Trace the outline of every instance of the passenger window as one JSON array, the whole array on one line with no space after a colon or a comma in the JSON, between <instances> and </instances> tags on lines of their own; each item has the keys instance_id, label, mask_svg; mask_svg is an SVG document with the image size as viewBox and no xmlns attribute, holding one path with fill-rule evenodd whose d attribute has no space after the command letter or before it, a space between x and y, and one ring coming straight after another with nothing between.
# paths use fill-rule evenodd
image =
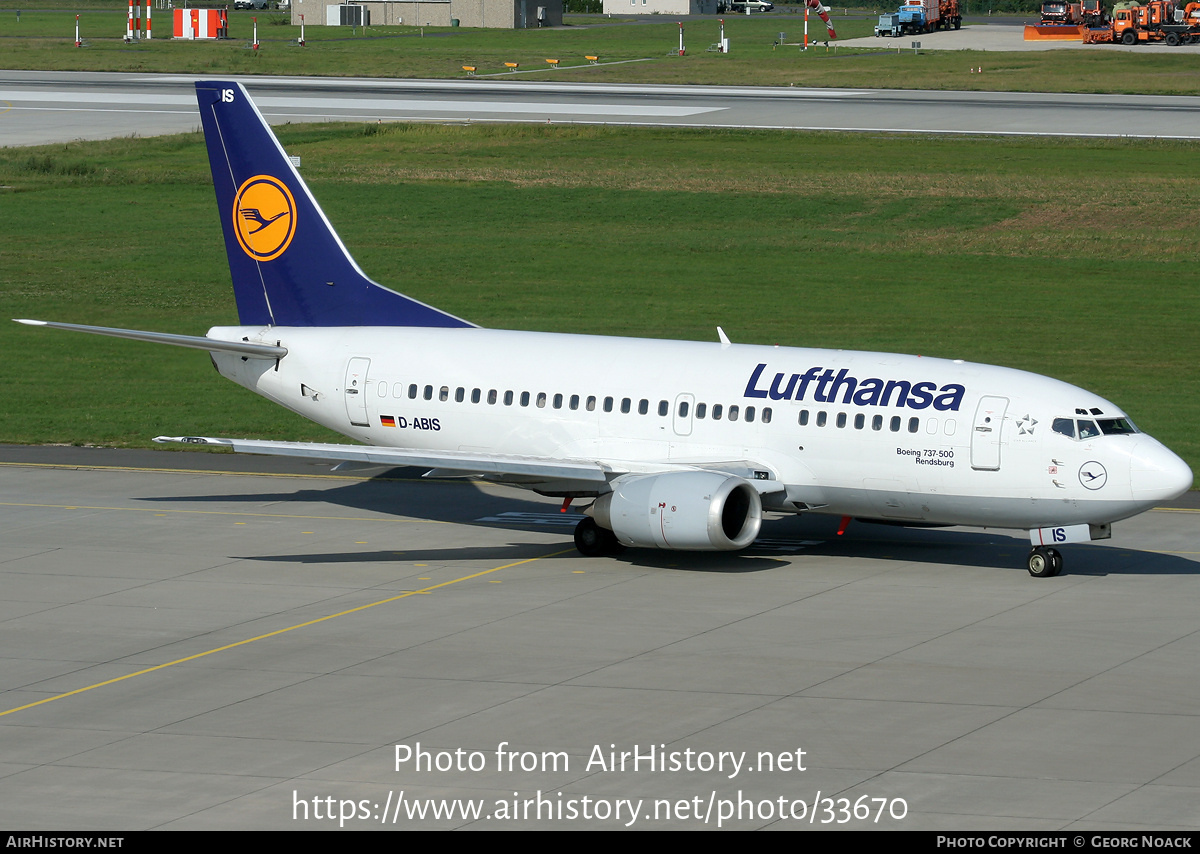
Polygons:
<instances>
[{"instance_id":1,"label":"passenger window","mask_svg":"<svg viewBox=\"0 0 1200 854\"><path fill-rule=\"evenodd\" d=\"M638 413L641 415L645 415L648 413L649 405L647 399L640 399L638 407Z\"/></svg>"},{"instance_id":2,"label":"passenger window","mask_svg":"<svg viewBox=\"0 0 1200 854\"><path fill-rule=\"evenodd\" d=\"M714 404L712 408L712 420L721 420L723 409L722 404Z\"/></svg>"},{"instance_id":3,"label":"passenger window","mask_svg":"<svg viewBox=\"0 0 1200 854\"><path fill-rule=\"evenodd\" d=\"M854 421L854 427L856 430L860 430L864 429L865 425L865 415L862 413L856 413Z\"/></svg>"},{"instance_id":4,"label":"passenger window","mask_svg":"<svg viewBox=\"0 0 1200 854\"><path fill-rule=\"evenodd\" d=\"M498 392L494 389L490 389L488 393L487 399L488 405L493 405L497 403L498 397Z\"/></svg>"},{"instance_id":5,"label":"passenger window","mask_svg":"<svg viewBox=\"0 0 1200 854\"><path fill-rule=\"evenodd\" d=\"M563 402L563 396L560 392L554 395L553 402L553 409L561 409Z\"/></svg>"},{"instance_id":6,"label":"passenger window","mask_svg":"<svg viewBox=\"0 0 1200 854\"><path fill-rule=\"evenodd\" d=\"M455 401L459 403L463 402L465 398L465 388L461 387L457 387L455 394Z\"/></svg>"},{"instance_id":7,"label":"passenger window","mask_svg":"<svg viewBox=\"0 0 1200 854\"><path fill-rule=\"evenodd\" d=\"M623 398L621 402L621 406L620 410L622 414L628 414L631 409L631 398Z\"/></svg>"},{"instance_id":8,"label":"passenger window","mask_svg":"<svg viewBox=\"0 0 1200 854\"><path fill-rule=\"evenodd\" d=\"M689 405L687 401L680 401L678 409L678 415L682 418L686 418L688 414L689 409Z\"/></svg>"},{"instance_id":9,"label":"passenger window","mask_svg":"<svg viewBox=\"0 0 1200 854\"><path fill-rule=\"evenodd\" d=\"M385 382L379 382L378 385L378 396L382 398L387 396L388 388L388 384Z\"/></svg>"},{"instance_id":10,"label":"passenger window","mask_svg":"<svg viewBox=\"0 0 1200 854\"><path fill-rule=\"evenodd\" d=\"M537 394L536 401L536 406L539 408L545 408L547 401L547 394L544 392L542 392Z\"/></svg>"},{"instance_id":11,"label":"passenger window","mask_svg":"<svg viewBox=\"0 0 1200 854\"><path fill-rule=\"evenodd\" d=\"M728 407L728 420L733 421L737 421L739 413L739 407L736 405L732 405Z\"/></svg>"},{"instance_id":12,"label":"passenger window","mask_svg":"<svg viewBox=\"0 0 1200 854\"><path fill-rule=\"evenodd\" d=\"M703 403L697 404L695 416L698 419L704 419L706 414L707 404Z\"/></svg>"},{"instance_id":13,"label":"passenger window","mask_svg":"<svg viewBox=\"0 0 1200 854\"><path fill-rule=\"evenodd\" d=\"M847 414L843 412L839 412L836 417L836 424L837 428L841 429L846 427L847 421Z\"/></svg>"},{"instance_id":14,"label":"passenger window","mask_svg":"<svg viewBox=\"0 0 1200 854\"><path fill-rule=\"evenodd\" d=\"M519 402L522 407L527 407L530 402L530 393L527 391L523 391L520 396Z\"/></svg>"},{"instance_id":15,"label":"passenger window","mask_svg":"<svg viewBox=\"0 0 1200 854\"><path fill-rule=\"evenodd\" d=\"M1052 422L1052 431L1073 439L1075 436L1074 423L1073 419L1067 418L1055 418Z\"/></svg>"},{"instance_id":16,"label":"passenger window","mask_svg":"<svg viewBox=\"0 0 1200 854\"><path fill-rule=\"evenodd\" d=\"M944 424L944 433L948 436L954 436L956 429L956 419L947 419Z\"/></svg>"},{"instance_id":17,"label":"passenger window","mask_svg":"<svg viewBox=\"0 0 1200 854\"><path fill-rule=\"evenodd\" d=\"M449 400L449 388L445 386L440 388L439 399L440 401L445 402Z\"/></svg>"},{"instance_id":18,"label":"passenger window","mask_svg":"<svg viewBox=\"0 0 1200 854\"><path fill-rule=\"evenodd\" d=\"M614 400L612 397L605 397L603 405L603 412L612 412L613 408Z\"/></svg>"},{"instance_id":19,"label":"passenger window","mask_svg":"<svg viewBox=\"0 0 1200 854\"><path fill-rule=\"evenodd\" d=\"M570 410L578 410L580 402L580 398L579 395L572 395L570 399L569 406Z\"/></svg>"},{"instance_id":20,"label":"passenger window","mask_svg":"<svg viewBox=\"0 0 1200 854\"><path fill-rule=\"evenodd\" d=\"M910 434L914 434L918 432L919 426L919 418L915 417L910 417L908 425L908 431Z\"/></svg>"},{"instance_id":21,"label":"passenger window","mask_svg":"<svg viewBox=\"0 0 1200 854\"><path fill-rule=\"evenodd\" d=\"M871 426L873 431L881 431L883 424L883 416L878 414L873 417Z\"/></svg>"},{"instance_id":22,"label":"passenger window","mask_svg":"<svg viewBox=\"0 0 1200 854\"><path fill-rule=\"evenodd\" d=\"M661 400L658 407L658 413L660 416L664 416L668 415L669 411L669 403L665 400Z\"/></svg>"},{"instance_id":23,"label":"passenger window","mask_svg":"<svg viewBox=\"0 0 1200 854\"><path fill-rule=\"evenodd\" d=\"M433 394L433 385L426 385L424 388L424 392L423 396L425 400L432 400Z\"/></svg>"},{"instance_id":24,"label":"passenger window","mask_svg":"<svg viewBox=\"0 0 1200 854\"><path fill-rule=\"evenodd\" d=\"M408 397L411 399L416 399L418 395L418 386L415 384L410 384L408 391Z\"/></svg>"},{"instance_id":25,"label":"passenger window","mask_svg":"<svg viewBox=\"0 0 1200 854\"><path fill-rule=\"evenodd\" d=\"M474 404L478 404L481 399L481 389L477 388L473 388L471 395L471 402Z\"/></svg>"},{"instance_id":26,"label":"passenger window","mask_svg":"<svg viewBox=\"0 0 1200 854\"><path fill-rule=\"evenodd\" d=\"M755 408L752 406L748 406L745 411L744 418L745 422L753 422L755 419Z\"/></svg>"},{"instance_id":27,"label":"passenger window","mask_svg":"<svg viewBox=\"0 0 1200 854\"><path fill-rule=\"evenodd\" d=\"M899 432L901 427L902 420L900 416L893 416L890 421L889 427L891 432Z\"/></svg>"},{"instance_id":28,"label":"passenger window","mask_svg":"<svg viewBox=\"0 0 1200 854\"><path fill-rule=\"evenodd\" d=\"M597 400L595 396L589 396L586 401L586 410L590 412L595 410Z\"/></svg>"},{"instance_id":29,"label":"passenger window","mask_svg":"<svg viewBox=\"0 0 1200 854\"><path fill-rule=\"evenodd\" d=\"M927 433L931 435L936 435L938 428L938 418L929 418L927 424Z\"/></svg>"},{"instance_id":30,"label":"passenger window","mask_svg":"<svg viewBox=\"0 0 1200 854\"><path fill-rule=\"evenodd\" d=\"M511 390L507 390L504 394L504 405L509 406L513 405L514 399L514 392Z\"/></svg>"},{"instance_id":31,"label":"passenger window","mask_svg":"<svg viewBox=\"0 0 1200 854\"><path fill-rule=\"evenodd\" d=\"M761 419L762 423L770 423L772 419L772 410L769 406L763 409Z\"/></svg>"},{"instance_id":32,"label":"passenger window","mask_svg":"<svg viewBox=\"0 0 1200 854\"><path fill-rule=\"evenodd\" d=\"M392 390L392 394L395 399L399 399L403 397L404 392L403 383L395 383Z\"/></svg>"},{"instance_id":33,"label":"passenger window","mask_svg":"<svg viewBox=\"0 0 1200 854\"><path fill-rule=\"evenodd\" d=\"M818 411L816 419L816 427L825 427L827 420L827 413L824 411Z\"/></svg>"},{"instance_id":34,"label":"passenger window","mask_svg":"<svg viewBox=\"0 0 1200 854\"><path fill-rule=\"evenodd\" d=\"M800 426L807 426L809 419L809 411L805 409L802 409L799 414L798 420Z\"/></svg>"}]
</instances>

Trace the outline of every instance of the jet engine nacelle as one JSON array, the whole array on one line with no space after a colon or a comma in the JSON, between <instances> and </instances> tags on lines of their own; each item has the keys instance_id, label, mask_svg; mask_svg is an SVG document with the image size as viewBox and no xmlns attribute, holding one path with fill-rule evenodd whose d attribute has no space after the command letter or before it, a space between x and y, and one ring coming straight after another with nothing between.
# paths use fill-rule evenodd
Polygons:
<instances>
[{"instance_id":1,"label":"jet engine nacelle","mask_svg":"<svg viewBox=\"0 0 1200 854\"><path fill-rule=\"evenodd\" d=\"M623 545L636 547L651 547L676 550L738 550L750 545L758 535L762 519L762 506L759 494L746 479L716 472L684 471L642 476L625 476L613 482L613 491L598 498L590 511L597 524L612 531Z\"/></svg>"}]
</instances>

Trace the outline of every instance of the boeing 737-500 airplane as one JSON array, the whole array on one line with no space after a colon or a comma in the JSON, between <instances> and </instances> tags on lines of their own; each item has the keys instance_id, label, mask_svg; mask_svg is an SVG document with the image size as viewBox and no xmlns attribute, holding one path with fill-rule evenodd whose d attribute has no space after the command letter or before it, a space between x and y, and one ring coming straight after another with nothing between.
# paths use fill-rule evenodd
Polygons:
<instances>
[{"instance_id":1,"label":"boeing 737-500 airplane","mask_svg":"<svg viewBox=\"0 0 1200 854\"><path fill-rule=\"evenodd\" d=\"M197 92L241 325L212 328L202 337L29 321L20 321L208 350L219 373L277 403L362 443L345 445L188 437L157 440L227 446L237 451L429 468L429 477L473 477L590 503L574 535L583 554L604 554L625 546L685 550L737 550L749 546L759 533L763 512L816 513L919 527L962 525L1028 530L1033 544L1027 568L1035 576L1055 576L1063 566L1057 544L1108 537L1111 523L1183 494L1193 477L1184 461L1139 429L1115 404L1063 382L1008 368L907 355L741 345L729 343L627 339L486 329L378 285L356 265L244 88L235 82L200 82Z\"/></svg>"}]
</instances>

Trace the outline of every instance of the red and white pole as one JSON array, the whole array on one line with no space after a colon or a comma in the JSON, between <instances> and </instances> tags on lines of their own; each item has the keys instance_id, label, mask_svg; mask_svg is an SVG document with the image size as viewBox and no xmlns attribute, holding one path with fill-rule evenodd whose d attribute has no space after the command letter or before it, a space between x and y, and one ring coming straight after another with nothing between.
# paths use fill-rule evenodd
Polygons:
<instances>
[{"instance_id":1,"label":"red and white pole","mask_svg":"<svg viewBox=\"0 0 1200 854\"><path fill-rule=\"evenodd\" d=\"M304 25L304 15L302 14L300 15L301 25L301 31L299 41L299 46L305 46Z\"/></svg>"},{"instance_id":2,"label":"red and white pole","mask_svg":"<svg viewBox=\"0 0 1200 854\"><path fill-rule=\"evenodd\" d=\"M141 34L141 0L135 0L134 5L135 11L135 15L134 38L140 40Z\"/></svg>"},{"instance_id":3,"label":"red and white pole","mask_svg":"<svg viewBox=\"0 0 1200 854\"><path fill-rule=\"evenodd\" d=\"M806 4L804 11L804 39L803 50L807 50L808 44L808 30L809 8Z\"/></svg>"},{"instance_id":4,"label":"red and white pole","mask_svg":"<svg viewBox=\"0 0 1200 854\"><path fill-rule=\"evenodd\" d=\"M127 27L125 39L127 43L133 40L133 4L134 0L128 0Z\"/></svg>"},{"instance_id":5,"label":"red and white pole","mask_svg":"<svg viewBox=\"0 0 1200 854\"><path fill-rule=\"evenodd\" d=\"M678 56L685 56L684 33L684 24L679 21L679 41Z\"/></svg>"},{"instance_id":6,"label":"red and white pole","mask_svg":"<svg viewBox=\"0 0 1200 854\"><path fill-rule=\"evenodd\" d=\"M147 40L152 39L152 33L151 10L153 0L146 0L146 36Z\"/></svg>"},{"instance_id":7,"label":"red and white pole","mask_svg":"<svg viewBox=\"0 0 1200 854\"><path fill-rule=\"evenodd\" d=\"M253 50L258 52L259 46L259 42L257 36L257 17L253 17Z\"/></svg>"},{"instance_id":8,"label":"red and white pole","mask_svg":"<svg viewBox=\"0 0 1200 854\"><path fill-rule=\"evenodd\" d=\"M77 14L75 17L75 45L77 48L81 47L81 42L79 29L79 20L80 16Z\"/></svg>"}]
</instances>

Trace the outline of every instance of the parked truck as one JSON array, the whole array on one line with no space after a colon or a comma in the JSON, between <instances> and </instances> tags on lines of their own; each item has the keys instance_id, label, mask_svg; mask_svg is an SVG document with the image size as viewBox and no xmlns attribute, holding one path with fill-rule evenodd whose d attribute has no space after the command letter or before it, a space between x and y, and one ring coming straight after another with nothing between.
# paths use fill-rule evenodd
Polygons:
<instances>
[{"instance_id":1,"label":"parked truck","mask_svg":"<svg viewBox=\"0 0 1200 854\"><path fill-rule=\"evenodd\" d=\"M1143 5L1128 3L1119 4L1114 10L1110 21L1105 26L1089 28L1084 35L1084 43L1120 43L1126 45L1161 41L1170 46L1200 42L1200 3L1194 2L1181 9L1169 0L1153 0Z\"/></svg>"},{"instance_id":2,"label":"parked truck","mask_svg":"<svg viewBox=\"0 0 1200 854\"><path fill-rule=\"evenodd\" d=\"M1101 27L1107 24L1109 19L1106 11L1101 0L1082 0L1081 4L1082 24L1086 27Z\"/></svg>"},{"instance_id":3,"label":"parked truck","mask_svg":"<svg viewBox=\"0 0 1200 854\"><path fill-rule=\"evenodd\" d=\"M939 5L939 28L947 30L952 29L956 30L961 29L962 18L958 0L940 0Z\"/></svg>"},{"instance_id":4,"label":"parked truck","mask_svg":"<svg viewBox=\"0 0 1200 854\"><path fill-rule=\"evenodd\" d=\"M899 32L891 32L892 35L927 33L942 29L960 29L962 19L958 0L906 0L896 13L899 19L895 23L899 28ZM880 30L884 28L884 18L889 16L881 16L876 35L881 35Z\"/></svg>"},{"instance_id":5,"label":"parked truck","mask_svg":"<svg viewBox=\"0 0 1200 854\"><path fill-rule=\"evenodd\" d=\"M1045 0L1042 5L1040 22L1035 25L1026 25L1025 40L1086 40L1088 28L1102 28L1108 24L1108 18L1101 0Z\"/></svg>"},{"instance_id":6,"label":"parked truck","mask_svg":"<svg viewBox=\"0 0 1200 854\"><path fill-rule=\"evenodd\" d=\"M1047 0L1041 6L1041 25L1077 25L1083 22L1082 2L1067 2L1067 0Z\"/></svg>"},{"instance_id":7,"label":"parked truck","mask_svg":"<svg viewBox=\"0 0 1200 854\"><path fill-rule=\"evenodd\" d=\"M940 8L938 0L905 0L898 10L900 30L901 34L916 34L932 32L937 26L940 16Z\"/></svg>"}]
</instances>

